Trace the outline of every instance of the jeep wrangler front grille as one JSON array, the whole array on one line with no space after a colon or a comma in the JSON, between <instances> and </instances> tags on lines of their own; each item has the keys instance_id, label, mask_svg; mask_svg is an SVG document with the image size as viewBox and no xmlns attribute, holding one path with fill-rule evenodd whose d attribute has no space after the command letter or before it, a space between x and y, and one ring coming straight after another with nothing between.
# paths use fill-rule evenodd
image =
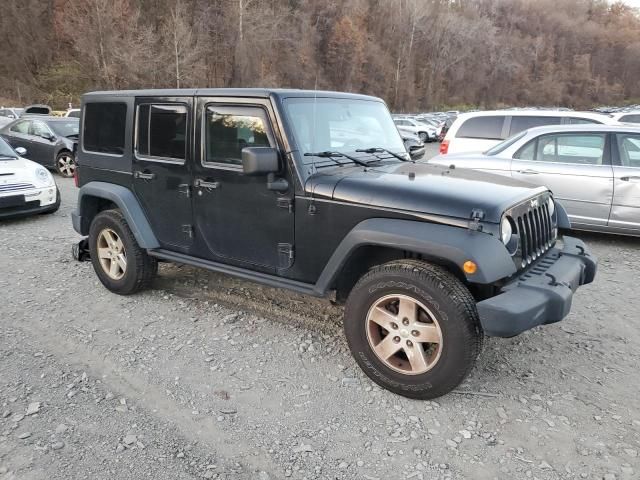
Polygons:
<instances>
[{"instance_id":1,"label":"jeep wrangler front grille","mask_svg":"<svg viewBox=\"0 0 640 480\"><path fill-rule=\"evenodd\" d=\"M510 210L509 214L515 225L514 233L519 236L519 245L514 257L517 268L524 268L540 257L555 244L557 229L549 209L549 194L544 194L514 207Z\"/></svg>"}]
</instances>

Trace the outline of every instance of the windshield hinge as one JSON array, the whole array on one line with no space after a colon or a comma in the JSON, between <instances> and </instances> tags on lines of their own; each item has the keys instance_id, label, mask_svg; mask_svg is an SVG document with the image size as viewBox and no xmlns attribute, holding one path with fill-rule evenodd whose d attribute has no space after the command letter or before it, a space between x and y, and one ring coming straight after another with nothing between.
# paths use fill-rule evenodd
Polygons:
<instances>
[{"instance_id":1,"label":"windshield hinge","mask_svg":"<svg viewBox=\"0 0 640 480\"><path fill-rule=\"evenodd\" d=\"M289 213L293 213L293 203L292 199L284 197L282 197L277 199L277 207L287 209Z\"/></svg>"},{"instance_id":2,"label":"windshield hinge","mask_svg":"<svg viewBox=\"0 0 640 480\"><path fill-rule=\"evenodd\" d=\"M469 222L469 229L473 231L482 231L482 226L480 223L485 217L484 211L480 209L473 209L471 213L471 218Z\"/></svg>"}]
</instances>

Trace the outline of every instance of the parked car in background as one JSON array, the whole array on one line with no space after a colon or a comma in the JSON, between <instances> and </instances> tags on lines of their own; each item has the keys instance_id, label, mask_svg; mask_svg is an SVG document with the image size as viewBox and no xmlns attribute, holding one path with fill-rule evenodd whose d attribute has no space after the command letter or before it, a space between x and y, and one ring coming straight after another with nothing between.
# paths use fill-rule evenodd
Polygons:
<instances>
[{"instance_id":1,"label":"parked car in background","mask_svg":"<svg viewBox=\"0 0 640 480\"><path fill-rule=\"evenodd\" d=\"M54 179L49 171L36 163L20 157L26 153L23 148L14 149L4 140L0 137L0 219L40 213L52 213L59 209L60 201L60 195Z\"/></svg>"},{"instance_id":2,"label":"parked car in background","mask_svg":"<svg viewBox=\"0 0 640 480\"><path fill-rule=\"evenodd\" d=\"M540 110L525 109L521 110L508 110L473 112L459 115L448 130L440 146L440 154L463 152L483 152L515 134L532 127L548 125L575 124L618 124L615 120L608 116L598 113L561 110Z\"/></svg>"},{"instance_id":3,"label":"parked car in background","mask_svg":"<svg viewBox=\"0 0 640 480\"><path fill-rule=\"evenodd\" d=\"M616 121L623 123L636 123L640 124L640 111L623 111L621 112L617 112L610 114L611 118Z\"/></svg>"},{"instance_id":4,"label":"parked car in background","mask_svg":"<svg viewBox=\"0 0 640 480\"><path fill-rule=\"evenodd\" d=\"M459 168L466 168L504 175L536 185L548 187L567 210L573 229L589 230L632 235L640 235L640 128L628 125L610 126L593 124L538 127L521 132L497 145L482 154L464 153L441 155L435 157L429 162Z\"/></svg>"},{"instance_id":5,"label":"parked car in background","mask_svg":"<svg viewBox=\"0 0 640 480\"><path fill-rule=\"evenodd\" d=\"M74 153L78 138L79 120L74 118L66 118L47 116L25 116L0 128L0 135L6 139L14 148L22 147L26 149L28 158L48 168L55 168L58 173L65 177L72 177L75 170L75 162Z\"/></svg>"},{"instance_id":6,"label":"parked car in background","mask_svg":"<svg viewBox=\"0 0 640 480\"><path fill-rule=\"evenodd\" d=\"M2 116L0 116L0 128L7 124L12 122L13 120L10 118Z\"/></svg>"},{"instance_id":7,"label":"parked car in background","mask_svg":"<svg viewBox=\"0 0 640 480\"><path fill-rule=\"evenodd\" d=\"M417 134L420 139L423 143L434 141L437 139L436 129L433 126L425 124L409 118L394 118L394 122L399 130Z\"/></svg>"},{"instance_id":8,"label":"parked car in background","mask_svg":"<svg viewBox=\"0 0 640 480\"><path fill-rule=\"evenodd\" d=\"M424 144L417 135L410 132L402 131L398 130L401 136L404 143L406 149L409 153L412 159L417 160L422 160L426 152L425 146Z\"/></svg>"},{"instance_id":9,"label":"parked car in background","mask_svg":"<svg viewBox=\"0 0 640 480\"><path fill-rule=\"evenodd\" d=\"M80 114L81 110L78 108L76 109L69 109L65 112L64 117L80 118Z\"/></svg>"},{"instance_id":10,"label":"parked car in background","mask_svg":"<svg viewBox=\"0 0 640 480\"><path fill-rule=\"evenodd\" d=\"M9 107L4 107L4 106L0 108L0 117L1 117L12 119L16 119L23 115L24 110L23 108Z\"/></svg>"}]
</instances>

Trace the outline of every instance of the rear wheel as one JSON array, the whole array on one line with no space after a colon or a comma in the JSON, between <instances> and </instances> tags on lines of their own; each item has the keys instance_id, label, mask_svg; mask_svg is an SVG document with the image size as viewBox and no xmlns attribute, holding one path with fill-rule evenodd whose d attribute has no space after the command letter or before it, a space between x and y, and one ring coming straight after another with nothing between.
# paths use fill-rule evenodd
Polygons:
<instances>
[{"instance_id":1,"label":"rear wheel","mask_svg":"<svg viewBox=\"0 0 640 480\"><path fill-rule=\"evenodd\" d=\"M126 295L134 293L149 286L153 277L157 272L157 261L148 255L138 244L122 213L118 210L105 210L97 215L92 222L89 235L89 246L91 259L95 272L105 287L115 293Z\"/></svg>"},{"instance_id":2,"label":"rear wheel","mask_svg":"<svg viewBox=\"0 0 640 480\"><path fill-rule=\"evenodd\" d=\"M71 152L67 151L63 151L57 155L55 164L57 172L62 176L68 178L73 177L75 171L76 165L75 160Z\"/></svg>"},{"instance_id":3,"label":"rear wheel","mask_svg":"<svg viewBox=\"0 0 640 480\"><path fill-rule=\"evenodd\" d=\"M345 311L344 327L349 346L358 364L371 379L386 389L411 398L428 399L444 395L459 385L473 367L481 349L483 335L479 322L474 300L467 288L454 276L440 267L418 261L404 260L391 262L374 268L361 278L349 295Z\"/></svg>"}]
</instances>

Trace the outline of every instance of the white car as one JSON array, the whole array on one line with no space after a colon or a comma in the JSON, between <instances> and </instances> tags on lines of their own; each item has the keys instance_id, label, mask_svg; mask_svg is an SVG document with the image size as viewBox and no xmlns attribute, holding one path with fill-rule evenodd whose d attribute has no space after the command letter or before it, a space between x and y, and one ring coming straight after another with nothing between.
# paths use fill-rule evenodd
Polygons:
<instances>
[{"instance_id":1,"label":"white car","mask_svg":"<svg viewBox=\"0 0 640 480\"><path fill-rule=\"evenodd\" d=\"M26 154L26 150L20 147L15 150L0 136L0 219L43 213L51 213L57 211L60 205L60 194L52 174L44 167L34 162L21 157Z\"/></svg>"},{"instance_id":2,"label":"white car","mask_svg":"<svg viewBox=\"0 0 640 480\"><path fill-rule=\"evenodd\" d=\"M611 114L611 118L616 121L623 123L640 123L640 111L627 111L623 112L618 112Z\"/></svg>"},{"instance_id":3,"label":"white car","mask_svg":"<svg viewBox=\"0 0 640 480\"><path fill-rule=\"evenodd\" d=\"M425 124L409 118L394 118L394 122L399 130L402 131L417 134L420 139L423 143L435 141L437 138L436 128L430 125Z\"/></svg>"},{"instance_id":4,"label":"white car","mask_svg":"<svg viewBox=\"0 0 640 480\"><path fill-rule=\"evenodd\" d=\"M481 152L486 151L507 138L527 129L540 126L557 125L594 124L615 125L619 122L607 115L590 112L582 112L566 110L542 110L524 109L522 110L504 110L472 112L459 115L449 129L440 146L440 154L467 152Z\"/></svg>"}]
</instances>

